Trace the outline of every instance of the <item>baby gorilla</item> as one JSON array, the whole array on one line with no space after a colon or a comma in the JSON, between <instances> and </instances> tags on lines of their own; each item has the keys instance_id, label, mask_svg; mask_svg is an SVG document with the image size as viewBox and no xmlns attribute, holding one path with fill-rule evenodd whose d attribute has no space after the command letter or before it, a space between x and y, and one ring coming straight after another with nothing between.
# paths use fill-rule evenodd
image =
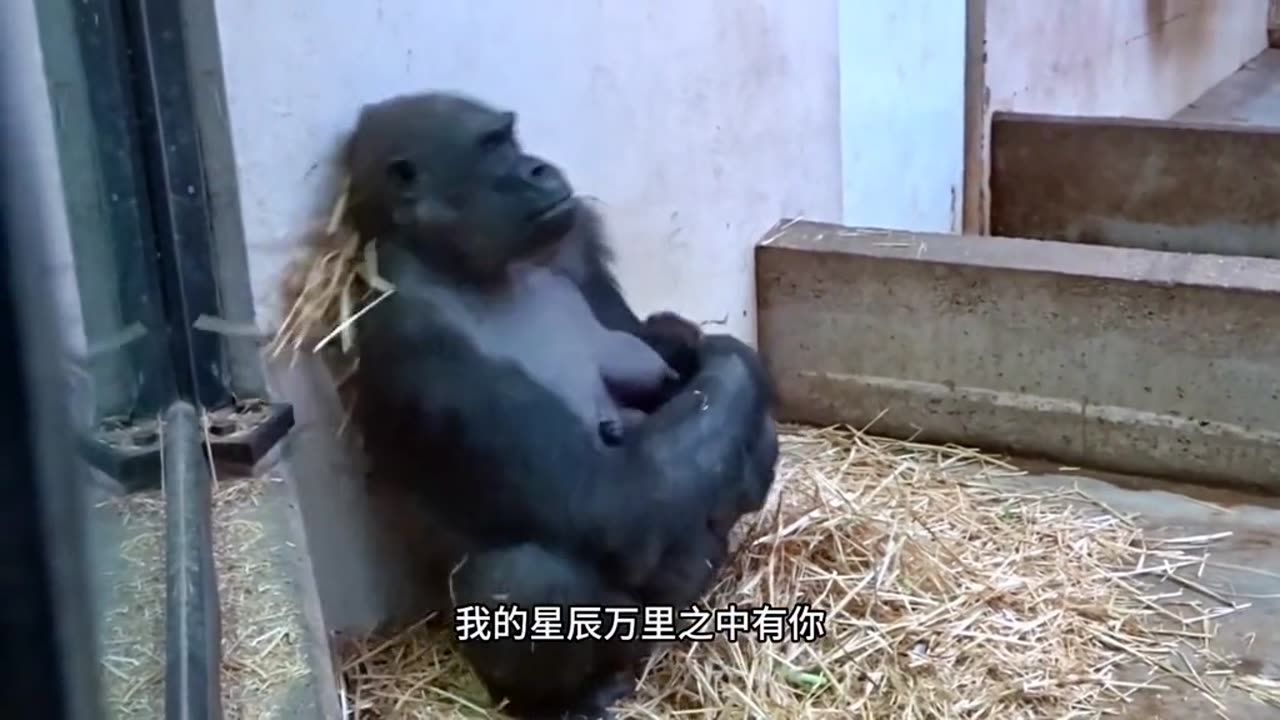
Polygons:
<instances>
[{"instance_id":1,"label":"baby gorilla","mask_svg":"<svg viewBox=\"0 0 1280 720\"><path fill-rule=\"evenodd\" d=\"M647 417L641 407L652 407L652 399L671 389L669 383L679 381L678 375L649 345L634 335L605 328L596 318L575 284L568 278L546 267L522 262L511 269L510 313L497 313L497 320L524 326L505 328L506 333L535 331L542 339L530 343L518 362L528 373L556 393L587 424L595 426L605 446L621 445L627 428L633 427Z\"/></svg>"}]
</instances>

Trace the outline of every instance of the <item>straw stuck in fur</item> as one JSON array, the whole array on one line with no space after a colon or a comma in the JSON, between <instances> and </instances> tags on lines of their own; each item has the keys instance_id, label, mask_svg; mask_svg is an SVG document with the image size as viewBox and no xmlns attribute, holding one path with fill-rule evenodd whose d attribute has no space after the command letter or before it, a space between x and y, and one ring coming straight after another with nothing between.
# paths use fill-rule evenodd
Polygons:
<instances>
[{"instance_id":1,"label":"straw stuck in fur","mask_svg":"<svg viewBox=\"0 0 1280 720\"><path fill-rule=\"evenodd\" d=\"M314 234L304 257L292 267L286 278L285 295L289 309L268 350L273 358L288 350L295 354L305 349L312 353L320 353L334 340L338 338L343 355L350 354L353 344L353 324L366 312L394 292L394 287L378 274L375 244L363 241L344 221L348 192L346 185L335 203L324 229Z\"/></svg>"}]
</instances>

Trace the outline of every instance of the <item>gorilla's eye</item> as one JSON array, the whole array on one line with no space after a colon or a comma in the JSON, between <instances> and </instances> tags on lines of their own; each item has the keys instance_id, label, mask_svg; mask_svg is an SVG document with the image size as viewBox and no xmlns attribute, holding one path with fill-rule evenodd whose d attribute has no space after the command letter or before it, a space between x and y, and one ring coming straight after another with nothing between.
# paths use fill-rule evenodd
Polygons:
<instances>
[{"instance_id":1,"label":"gorilla's eye","mask_svg":"<svg viewBox=\"0 0 1280 720\"><path fill-rule=\"evenodd\" d=\"M510 133L504 129L499 129L482 134L479 140L480 148L485 151L494 151L499 149L506 145L510 138Z\"/></svg>"},{"instance_id":2,"label":"gorilla's eye","mask_svg":"<svg viewBox=\"0 0 1280 720\"><path fill-rule=\"evenodd\" d=\"M409 160L401 158L392 161L388 166L388 173L391 178L402 185L411 185L416 179L417 174L416 169Z\"/></svg>"}]
</instances>

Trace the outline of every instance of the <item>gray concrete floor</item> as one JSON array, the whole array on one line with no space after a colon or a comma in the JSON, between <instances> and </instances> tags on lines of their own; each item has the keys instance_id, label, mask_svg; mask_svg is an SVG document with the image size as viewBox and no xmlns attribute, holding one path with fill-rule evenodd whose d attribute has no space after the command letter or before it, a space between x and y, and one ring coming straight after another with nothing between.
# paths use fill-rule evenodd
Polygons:
<instances>
[{"instance_id":1,"label":"gray concrete floor","mask_svg":"<svg viewBox=\"0 0 1280 720\"><path fill-rule=\"evenodd\" d=\"M1172 118L1181 121L1215 123L1232 123L1267 126L1280 126L1280 49L1269 48L1247 63L1239 70L1212 88Z\"/></svg>"},{"instance_id":2,"label":"gray concrete floor","mask_svg":"<svg viewBox=\"0 0 1280 720\"><path fill-rule=\"evenodd\" d=\"M1210 557L1219 567L1208 567L1197 581L1236 602L1252 604L1249 608L1221 618L1214 647L1217 653L1235 660L1235 671L1280 682L1280 499L1253 497L1234 492L1192 487L1161 481L1081 473L1044 472L1004 481L1023 488L1052 489L1074 485L1117 512L1139 514L1137 521L1154 536L1181 537L1230 531L1234 535L1211 546ZM1217 708L1191 688L1177 681L1168 682L1173 691L1140 693L1120 717L1144 720L1218 718ZM1280 708L1265 706L1234 689L1225 698L1226 716L1234 720L1275 720L1280 717ZM1022 463L1023 467L1034 470L1034 464Z\"/></svg>"},{"instance_id":3,"label":"gray concrete floor","mask_svg":"<svg viewBox=\"0 0 1280 720\"><path fill-rule=\"evenodd\" d=\"M1158 481L1108 478L1109 482L1082 478L1079 484L1119 511L1141 513L1143 523L1154 530L1182 534L1202 534L1230 531L1235 534L1213 550L1216 562L1241 568L1205 570L1209 586L1247 596L1251 607L1221 620L1218 645L1238 658L1237 670L1280 682L1280 500L1258 498ZM1267 49L1175 116L1178 121L1243 124L1280 127L1280 49ZM1127 717L1148 719L1216 717L1213 705L1188 689L1162 695L1151 694L1136 700ZM1228 715L1235 720L1280 719L1280 708L1264 707L1237 693L1228 699ZM1054 485L1078 480L1047 473L1028 480L1032 484Z\"/></svg>"}]
</instances>

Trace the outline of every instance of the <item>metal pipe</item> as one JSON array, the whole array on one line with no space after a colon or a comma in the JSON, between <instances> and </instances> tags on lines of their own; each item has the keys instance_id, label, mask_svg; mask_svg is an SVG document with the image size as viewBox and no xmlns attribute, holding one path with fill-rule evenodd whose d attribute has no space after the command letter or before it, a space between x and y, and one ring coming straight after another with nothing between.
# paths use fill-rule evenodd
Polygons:
<instances>
[{"instance_id":1,"label":"metal pipe","mask_svg":"<svg viewBox=\"0 0 1280 720\"><path fill-rule=\"evenodd\" d=\"M219 600L214 562L211 514L212 504L212 478L203 442L203 434L197 411L189 402L179 400L171 405L164 414L162 462L164 491L166 506L166 573L167 577L165 713L167 720L216 720L222 717L220 680L221 638Z\"/></svg>"}]
</instances>

